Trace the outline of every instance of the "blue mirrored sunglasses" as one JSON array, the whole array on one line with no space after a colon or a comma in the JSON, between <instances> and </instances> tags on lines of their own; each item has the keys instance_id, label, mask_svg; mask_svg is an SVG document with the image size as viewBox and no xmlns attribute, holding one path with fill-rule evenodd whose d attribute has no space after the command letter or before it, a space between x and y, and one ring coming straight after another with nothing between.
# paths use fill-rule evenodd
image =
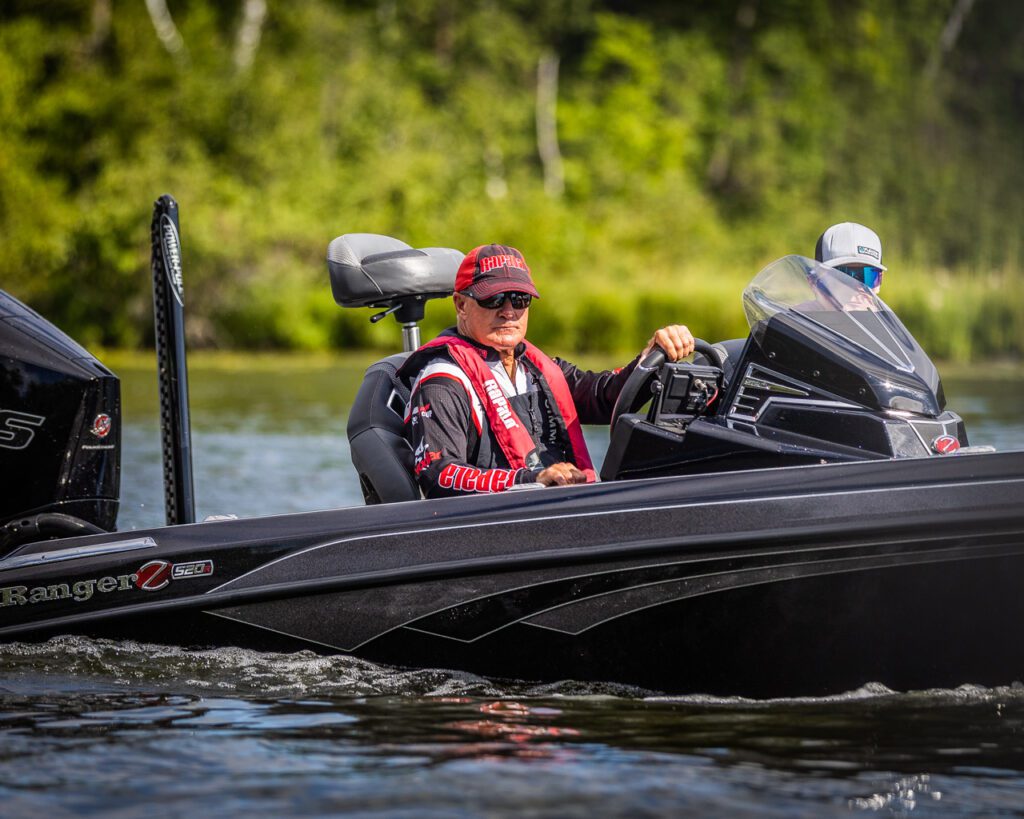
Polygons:
<instances>
[{"instance_id":1,"label":"blue mirrored sunglasses","mask_svg":"<svg viewBox=\"0 0 1024 819\"><path fill-rule=\"evenodd\" d=\"M486 309L499 309L504 305L506 298L510 300L513 309L517 310L521 310L530 306L532 299L531 294L520 292L507 292L495 294L486 298L475 299L480 306Z\"/></svg>"},{"instance_id":2,"label":"blue mirrored sunglasses","mask_svg":"<svg viewBox=\"0 0 1024 819\"><path fill-rule=\"evenodd\" d=\"M837 269L849 275L872 290L880 287L883 271L880 267L868 265L838 265Z\"/></svg>"}]
</instances>

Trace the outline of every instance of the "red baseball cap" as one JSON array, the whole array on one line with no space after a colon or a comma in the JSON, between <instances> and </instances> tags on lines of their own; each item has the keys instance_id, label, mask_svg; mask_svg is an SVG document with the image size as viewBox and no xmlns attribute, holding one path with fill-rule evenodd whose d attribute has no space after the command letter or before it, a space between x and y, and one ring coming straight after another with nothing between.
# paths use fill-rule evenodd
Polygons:
<instances>
[{"instance_id":1,"label":"red baseball cap","mask_svg":"<svg viewBox=\"0 0 1024 819\"><path fill-rule=\"evenodd\" d=\"M520 251L512 247L496 244L490 244L476 247L466 255L458 270L455 282L455 290L466 294L475 299L484 299L499 293L508 292L523 292L539 299L539 294L533 283L530 271Z\"/></svg>"}]
</instances>

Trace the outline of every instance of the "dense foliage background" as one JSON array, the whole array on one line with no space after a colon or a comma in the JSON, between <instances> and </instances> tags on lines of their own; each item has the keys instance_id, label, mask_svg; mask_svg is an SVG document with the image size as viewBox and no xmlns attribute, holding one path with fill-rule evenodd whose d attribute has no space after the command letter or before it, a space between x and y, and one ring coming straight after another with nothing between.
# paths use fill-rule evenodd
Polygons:
<instances>
[{"instance_id":1,"label":"dense foliage background","mask_svg":"<svg viewBox=\"0 0 1024 819\"><path fill-rule=\"evenodd\" d=\"M323 256L330 238L349 231L384 232L414 244L467 248L493 240L523 249L545 297L531 313L531 338L558 351L631 350L662 320L681 320L708 340L745 333L738 293L754 271L785 252L812 254L816 236L834 221L862 221L881 233L889 272L882 292L934 356L959 358L1024 352L1024 289L1019 280L1024 220L1024 5L1014 0L675 0L336 0L6 0L0 13L0 284L89 345L139 346L151 331L147 233L154 198L169 191L181 204L189 331L194 343L220 347L325 348L396 344L394 323L367 324L368 311L343 311L331 301ZM437 304L426 331L447 322L451 307Z\"/></svg>"}]
</instances>

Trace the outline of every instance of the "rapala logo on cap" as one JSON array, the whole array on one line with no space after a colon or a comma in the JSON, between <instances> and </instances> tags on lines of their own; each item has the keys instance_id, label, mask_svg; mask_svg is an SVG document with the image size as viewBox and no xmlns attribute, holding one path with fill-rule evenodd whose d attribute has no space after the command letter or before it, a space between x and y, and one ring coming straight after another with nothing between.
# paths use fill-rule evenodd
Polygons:
<instances>
[{"instance_id":1,"label":"rapala logo on cap","mask_svg":"<svg viewBox=\"0 0 1024 819\"><path fill-rule=\"evenodd\" d=\"M858 246L857 249L858 254L863 255L869 256L877 260L880 260L880 252L872 248L864 246Z\"/></svg>"},{"instance_id":2,"label":"rapala logo on cap","mask_svg":"<svg viewBox=\"0 0 1024 819\"><path fill-rule=\"evenodd\" d=\"M937 437L933 440L931 445L933 450L939 454L949 454L957 452L960 448L960 443L958 439L949 435L942 435Z\"/></svg>"},{"instance_id":3,"label":"rapala logo on cap","mask_svg":"<svg viewBox=\"0 0 1024 819\"><path fill-rule=\"evenodd\" d=\"M504 266L523 270L527 270L525 263L520 257L510 254L501 254L492 256L481 258L479 262L481 272L487 272L493 269Z\"/></svg>"}]
</instances>

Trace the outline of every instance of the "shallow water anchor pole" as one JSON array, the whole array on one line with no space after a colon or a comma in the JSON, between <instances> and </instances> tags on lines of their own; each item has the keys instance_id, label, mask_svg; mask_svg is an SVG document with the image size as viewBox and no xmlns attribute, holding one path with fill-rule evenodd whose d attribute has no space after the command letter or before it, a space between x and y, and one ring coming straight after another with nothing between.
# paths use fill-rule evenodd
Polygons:
<instances>
[{"instance_id":1,"label":"shallow water anchor pole","mask_svg":"<svg viewBox=\"0 0 1024 819\"><path fill-rule=\"evenodd\" d=\"M184 324L183 285L178 207L173 197L165 194L156 199L151 229L155 340L157 355L166 518L168 526L195 522L195 514Z\"/></svg>"}]
</instances>

